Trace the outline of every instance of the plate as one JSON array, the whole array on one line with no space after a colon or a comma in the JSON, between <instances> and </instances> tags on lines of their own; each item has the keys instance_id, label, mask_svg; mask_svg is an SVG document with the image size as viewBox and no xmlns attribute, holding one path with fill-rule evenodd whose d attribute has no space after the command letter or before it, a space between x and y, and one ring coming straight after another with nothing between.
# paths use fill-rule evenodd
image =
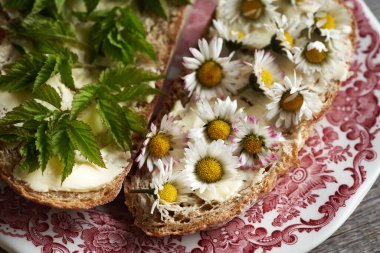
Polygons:
<instances>
[{"instance_id":1,"label":"plate","mask_svg":"<svg viewBox=\"0 0 380 253\"><path fill-rule=\"evenodd\" d=\"M379 36L380 26L362 0L345 0L353 10L358 22L357 38L358 42L352 68L352 77L343 84L331 109L320 123L316 125L314 132L300 153L301 167L292 169L289 174L279 179L277 187L266 197L243 214L221 227L186 236L173 236L162 238L150 238L133 225L133 220L123 203L122 195L110 204L90 210L65 211L33 204L16 195L6 184L0 181L0 246L10 252L160 252L189 252L193 253L214 252L304 252L312 249L329 237L341 226L358 205L375 181L380 172L380 160L377 153L380 149L380 81L380 41Z\"/></svg>"}]
</instances>

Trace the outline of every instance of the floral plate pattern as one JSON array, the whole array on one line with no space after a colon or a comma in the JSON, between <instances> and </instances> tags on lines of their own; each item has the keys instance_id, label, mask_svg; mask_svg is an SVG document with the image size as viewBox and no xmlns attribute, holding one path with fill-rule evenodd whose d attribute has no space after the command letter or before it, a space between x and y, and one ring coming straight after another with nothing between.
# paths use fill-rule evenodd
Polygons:
<instances>
[{"instance_id":1,"label":"floral plate pattern","mask_svg":"<svg viewBox=\"0 0 380 253\"><path fill-rule=\"evenodd\" d=\"M133 220L123 203L121 195L113 203L90 210L65 211L38 205L27 201L13 192L6 184L0 181L0 246L11 252L179 252L187 252L195 253L208 252L303 252L313 248L325 240L346 220L368 191L380 173L380 160L377 156L380 149L380 50L379 25L362 0L345 0L353 10L358 24L356 52L352 66L352 77L343 84L331 109L323 120L316 125L314 132L300 153L300 167L292 169L289 174L279 179L277 186L271 193L243 214L229 222L225 226L191 235L160 238L149 237L133 225ZM197 3L194 8L201 7L201 11L192 10L188 29L193 29L200 20L213 5L206 2L202 5Z\"/></svg>"}]
</instances>

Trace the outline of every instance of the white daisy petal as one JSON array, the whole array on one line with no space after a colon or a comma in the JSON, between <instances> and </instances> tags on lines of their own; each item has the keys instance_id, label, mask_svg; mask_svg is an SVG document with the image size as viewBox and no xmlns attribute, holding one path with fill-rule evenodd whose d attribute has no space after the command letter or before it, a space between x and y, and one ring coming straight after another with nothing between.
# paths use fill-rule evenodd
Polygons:
<instances>
[{"instance_id":1,"label":"white daisy petal","mask_svg":"<svg viewBox=\"0 0 380 253\"><path fill-rule=\"evenodd\" d=\"M187 201L185 202L191 203L192 200L187 196L191 193L191 190L182 179L182 174L180 170L176 168L173 168L174 162L172 158L166 163L158 162L159 170L155 170L152 174L152 180L150 184L150 188L154 190L154 200L151 209L152 214L156 209L160 214L163 221L170 218L168 210L169 211L175 212L180 211L184 208L180 206L181 202Z\"/></svg>"},{"instance_id":2,"label":"white daisy petal","mask_svg":"<svg viewBox=\"0 0 380 253\"><path fill-rule=\"evenodd\" d=\"M180 160L183 156L177 156L183 152L177 152L183 149L186 145L187 140L187 136L185 132L181 123L175 120L172 116L164 115L161 121L159 130L154 124L152 124L150 133L148 133L146 139L143 144L140 155L136 159L140 168L144 167L145 161L149 171L154 171L155 166L162 167L162 165L167 165L170 157L174 158L176 160Z\"/></svg>"},{"instance_id":3,"label":"white daisy petal","mask_svg":"<svg viewBox=\"0 0 380 253\"><path fill-rule=\"evenodd\" d=\"M296 42L299 43L301 50L295 54L295 62L297 70L298 70L307 75L315 75L317 79L318 77L330 79L336 74L335 68L341 64L344 65L346 60L345 58L332 48L330 44L320 41L309 42L308 40L304 39L300 39Z\"/></svg>"},{"instance_id":4,"label":"white daisy petal","mask_svg":"<svg viewBox=\"0 0 380 253\"><path fill-rule=\"evenodd\" d=\"M325 1L315 13L310 18L313 22L309 22L309 29L312 31L317 28L320 31L321 35L325 37L327 41L340 40L349 40L348 36L352 31L351 25L352 23L352 17L348 10L340 5L342 4L335 1Z\"/></svg>"},{"instance_id":5,"label":"white daisy petal","mask_svg":"<svg viewBox=\"0 0 380 253\"><path fill-rule=\"evenodd\" d=\"M203 54L198 50L194 48L191 48L189 49L191 53L195 58L201 62L205 61L205 58Z\"/></svg>"},{"instance_id":6,"label":"white daisy petal","mask_svg":"<svg viewBox=\"0 0 380 253\"><path fill-rule=\"evenodd\" d=\"M241 24L246 24L254 28L261 28L273 18L279 16L276 5L274 5L275 0L254 0L259 3L259 7L255 9L247 9L243 14L241 10L243 8L242 5L247 3L247 0L237 0L233 1L229 0L220 0L217 9L217 18L223 21L228 24L238 23Z\"/></svg>"},{"instance_id":7,"label":"white daisy petal","mask_svg":"<svg viewBox=\"0 0 380 253\"><path fill-rule=\"evenodd\" d=\"M233 53L228 57L219 57L223 46L223 39L214 37L209 45L206 40L202 39L198 41L199 50L193 48L189 49L195 58L184 57L184 66L192 72L184 77L185 88L189 91L189 96L193 95L195 99L201 98L202 99L210 99L216 97L225 97L231 93L236 94L237 90L241 88L245 85L245 80L240 77L240 73L241 65L239 61L231 61Z\"/></svg>"},{"instance_id":8,"label":"white daisy petal","mask_svg":"<svg viewBox=\"0 0 380 253\"><path fill-rule=\"evenodd\" d=\"M256 84L250 84L255 86L256 89L263 91L265 95L269 96L270 93L273 86L276 82L280 82L283 78L283 74L277 65L274 61L274 57L269 53L267 53L263 50L256 50L255 53L254 60L251 65L251 63L246 63L246 66L252 70L248 72L247 71L245 79L251 79L251 76L255 76Z\"/></svg>"},{"instance_id":9,"label":"white daisy petal","mask_svg":"<svg viewBox=\"0 0 380 253\"><path fill-rule=\"evenodd\" d=\"M204 142L197 142L191 145L186 149L184 161L185 167L183 172L183 176L187 182L199 197L207 201L224 201L235 195L242 185L242 180L238 176L237 169L239 166L238 157L232 155L231 150L226 146L222 140L218 140L209 144ZM212 168L213 172L204 174L205 169L209 170Z\"/></svg>"},{"instance_id":10,"label":"white daisy petal","mask_svg":"<svg viewBox=\"0 0 380 253\"><path fill-rule=\"evenodd\" d=\"M244 114L242 109L237 110L237 100L232 101L229 96L225 100L217 99L214 103L210 104L207 100L201 100L196 104L196 108L194 111L199 117L203 124L202 128L197 128L190 133L189 138L196 141L200 138L208 142L212 142L214 140L221 139L227 142L234 133L232 123L238 119Z\"/></svg>"},{"instance_id":11,"label":"white daisy petal","mask_svg":"<svg viewBox=\"0 0 380 253\"><path fill-rule=\"evenodd\" d=\"M283 126L287 129L298 124L302 120L310 120L313 115L309 112L319 113L322 107L322 103L317 93L310 88L310 85L303 83L302 79L297 77L294 71L293 81L287 77L284 78L284 85L285 89L278 85L274 85L272 96L270 96L271 102L266 106L267 110L266 115L266 119L276 119L275 125L277 129Z\"/></svg>"},{"instance_id":12,"label":"white daisy petal","mask_svg":"<svg viewBox=\"0 0 380 253\"><path fill-rule=\"evenodd\" d=\"M239 156L240 165L245 169L257 169L268 166L268 164L273 163L277 160L277 154L279 151L276 145L283 140L281 133L277 133L269 127L261 127L258 120L254 117L250 116L246 116L239 122L237 126L240 131L237 131L235 137L233 141L235 145L233 145L234 149L234 154ZM275 159L270 159L274 157Z\"/></svg>"}]
</instances>

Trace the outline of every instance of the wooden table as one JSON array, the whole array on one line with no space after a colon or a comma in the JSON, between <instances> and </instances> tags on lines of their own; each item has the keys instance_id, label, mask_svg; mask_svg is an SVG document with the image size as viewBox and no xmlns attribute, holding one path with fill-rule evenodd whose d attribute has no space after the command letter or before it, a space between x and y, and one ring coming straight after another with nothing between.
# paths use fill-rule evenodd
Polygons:
<instances>
[{"instance_id":1,"label":"wooden table","mask_svg":"<svg viewBox=\"0 0 380 253\"><path fill-rule=\"evenodd\" d=\"M380 252L380 178L379 178L359 206L345 223L328 239L318 247L311 251L311 253L340 252L338 253L371 253ZM380 0L364 0L378 19L380 19Z\"/></svg>"}]
</instances>

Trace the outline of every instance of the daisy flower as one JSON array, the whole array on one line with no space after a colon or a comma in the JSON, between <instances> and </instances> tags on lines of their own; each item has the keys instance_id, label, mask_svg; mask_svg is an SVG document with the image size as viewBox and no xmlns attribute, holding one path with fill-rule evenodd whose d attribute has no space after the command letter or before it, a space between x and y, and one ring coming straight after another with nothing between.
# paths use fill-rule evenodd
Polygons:
<instances>
[{"instance_id":1,"label":"daisy flower","mask_svg":"<svg viewBox=\"0 0 380 253\"><path fill-rule=\"evenodd\" d=\"M271 126L262 127L261 128L259 122L255 116L244 116L235 127L236 129L236 134L233 138L233 145L234 153L239 156L240 163L243 168L254 169L262 168L278 160L278 143L283 140L281 133L276 132Z\"/></svg>"},{"instance_id":2,"label":"daisy flower","mask_svg":"<svg viewBox=\"0 0 380 253\"><path fill-rule=\"evenodd\" d=\"M268 89L270 89L275 82L280 82L282 79L282 73L279 68L274 61L276 59L269 53L267 53L263 50L257 50L255 53L253 64L245 63L251 68L251 72L249 78L249 82L251 86L254 90L260 91L264 91L265 94Z\"/></svg>"},{"instance_id":3,"label":"daisy flower","mask_svg":"<svg viewBox=\"0 0 380 253\"><path fill-rule=\"evenodd\" d=\"M238 170L239 164L238 157L232 155L232 151L226 146L222 140L214 141L209 144L202 141L197 142L194 144L189 142L189 148L185 149L185 152L183 178L195 193L199 197L206 201L217 201L222 202L236 195L242 185L243 179L239 178Z\"/></svg>"},{"instance_id":4,"label":"daisy flower","mask_svg":"<svg viewBox=\"0 0 380 253\"><path fill-rule=\"evenodd\" d=\"M323 3L323 1L309 0L290 0L292 5L297 9L299 9L304 12L313 13L317 11L321 6Z\"/></svg>"},{"instance_id":5,"label":"daisy flower","mask_svg":"<svg viewBox=\"0 0 380 253\"><path fill-rule=\"evenodd\" d=\"M241 24L247 24L251 25L255 27L263 27L265 23L269 23L272 18L277 16L280 14L276 11L277 7L273 3L277 0L237 0L233 1L229 0L220 1L220 3L218 10L218 18L226 20L230 24L237 22Z\"/></svg>"},{"instance_id":6,"label":"daisy flower","mask_svg":"<svg viewBox=\"0 0 380 253\"><path fill-rule=\"evenodd\" d=\"M331 75L334 70L334 66L336 66L341 59L341 56L334 51L328 43L320 41L309 42L305 39L301 39L299 43L304 45L296 52L295 56L295 60L296 68L306 74L312 74L316 73L321 75L325 77Z\"/></svg>"},{"instance_id":7,"label":"daisy flower","mask_svg":"<svg viewBox=\"0 0 380 253\"><path fill-rule=\"evenodd\" d=\"M293 80L292 80L286 76L284 79L284 85L277 83L273 84L273 89L270 98L272 101L266 106L267 108L266 118L269 120L276 119L275 127L279 128L283 126L288 129L292 126L297 126L303 119L307 120L312 119L314 113L320 112L322 105L322 103L318 95L306 85L302 81L301 79L297 79L296 72L294 72Z\"/></svg>"},{"instance_id":8,"label":"daisy flower","mask_svg":"<svg viewBox=\"0 0 380 253\"><path fill-rule=\"evenodd\" d=\"M279 18L274 18L270 25L267 25L267 29L274 34L271 41L271 46L273 50L278 53L286 55L289 59L289 60L293 61L294 46L295 42L295 38L299 37L300 33L305 27L302 26L302 22L295 18L288 21L288 19L284 14Z\"/></svg>"},{"instance_id":9,"label":"daisy flower","mask_svg":"<svg viewBox=\"0 0 380 253\"><path fill-rule=\"evenodd\" d=\"M326 38L327 41L334 40L341 40L344 35L348 35L353 31L351 26L352 22L351 15L346 8L342 7L338 2L334 1L326 1L321 7L314 15L314 22L315 28L319 29L322 36Z\"/></svg>"},{"instance_id":10,"label":"daisy flower","mask_svg":"<svg viewBox=\"0 0 380 253\"><path fill-rule=\"evenodd\" d=\"M250 30L248 25L244 25L236 23L232 25L227 25L221 20L213 20L213 25L219 37L223 38L226 43L226 46L231 50L239 49L243 46L257 48L262 48L268 44L261 39L262 36L258 36L258 31Z\"/></svg>"},{"instance_id":11,"label":"daisy flower","mask_svg":"<svg viewBox=\"0 0 380 253\"><path fill-rule=\"evenodd\" d=\"M217 99L212 105L206 100L202 100L197 103L195 112L202 121L204 125L199 128L194 128L189 131L189 138L196 140L202 137L207 141L221 140L226 141L232 136L233 132L232 123L240 117L243 113L243 109L237 109L237 100L231 101L230 96L225 100Z\"/></svg>"},{"instance_id":12,"label":"daisy flower","mask_svg":"<svg viewBox=\"0 0 380 253\"><path fill-rule=\"evenodd\" d=\"M189 201L188 196L191 192L190 188L186 186L181 176L181 172L173 169L173 159L170 159L169 163L165 165L160 159L157 164L158 170L153 171L152 176L152 181L150 187L153 191L155 199L152 205L151 211L152 215L155 209L159 211L162 220L170 217L169 211L178 211L181 207L177 204L181 203L185 203Z\"/></svg>"},{"instance_id":13,"label":"daisy flower","mask_svg":"<svg viewBox=\"0 0 380 253\"><path fill-rule=\"evenodd\" d=\"M193 72L184 77L185 87L189 92L189 96L195 93L196 98L204 98L209 99L215 97L222 97L226 95L228 91L234 94L244 84L241 79L239 79L241 65L239 61L231 61L233 54L232 52L228 57L219 57L223 46L223 38L213 38L209 45L205 39L203 39L198 41L199 50L191 47L190 51L194 57L184 57L184 66Z\"/></svg>"},{"instance_id":14,"label":"daisy flower","mask_svg":"<svg viewBox=\"0 0 380 253\"><path fill-rule=\"evenodd\" d=\"M138 162L139 168L142 168L146 161L149 171L153 170L154 164L157 165L160 159L166 166L169 162L170 157L173 157L177 159L181 159L180 155L186 145L187 138L182 126L179 121L174 120L174 117L169 116L165 115L162 119L159 130L155 124L151 124L151 131L147 134L146 139L143 144L143 147L140 154L136 160Z\"/></svg>"}]
</instances>

